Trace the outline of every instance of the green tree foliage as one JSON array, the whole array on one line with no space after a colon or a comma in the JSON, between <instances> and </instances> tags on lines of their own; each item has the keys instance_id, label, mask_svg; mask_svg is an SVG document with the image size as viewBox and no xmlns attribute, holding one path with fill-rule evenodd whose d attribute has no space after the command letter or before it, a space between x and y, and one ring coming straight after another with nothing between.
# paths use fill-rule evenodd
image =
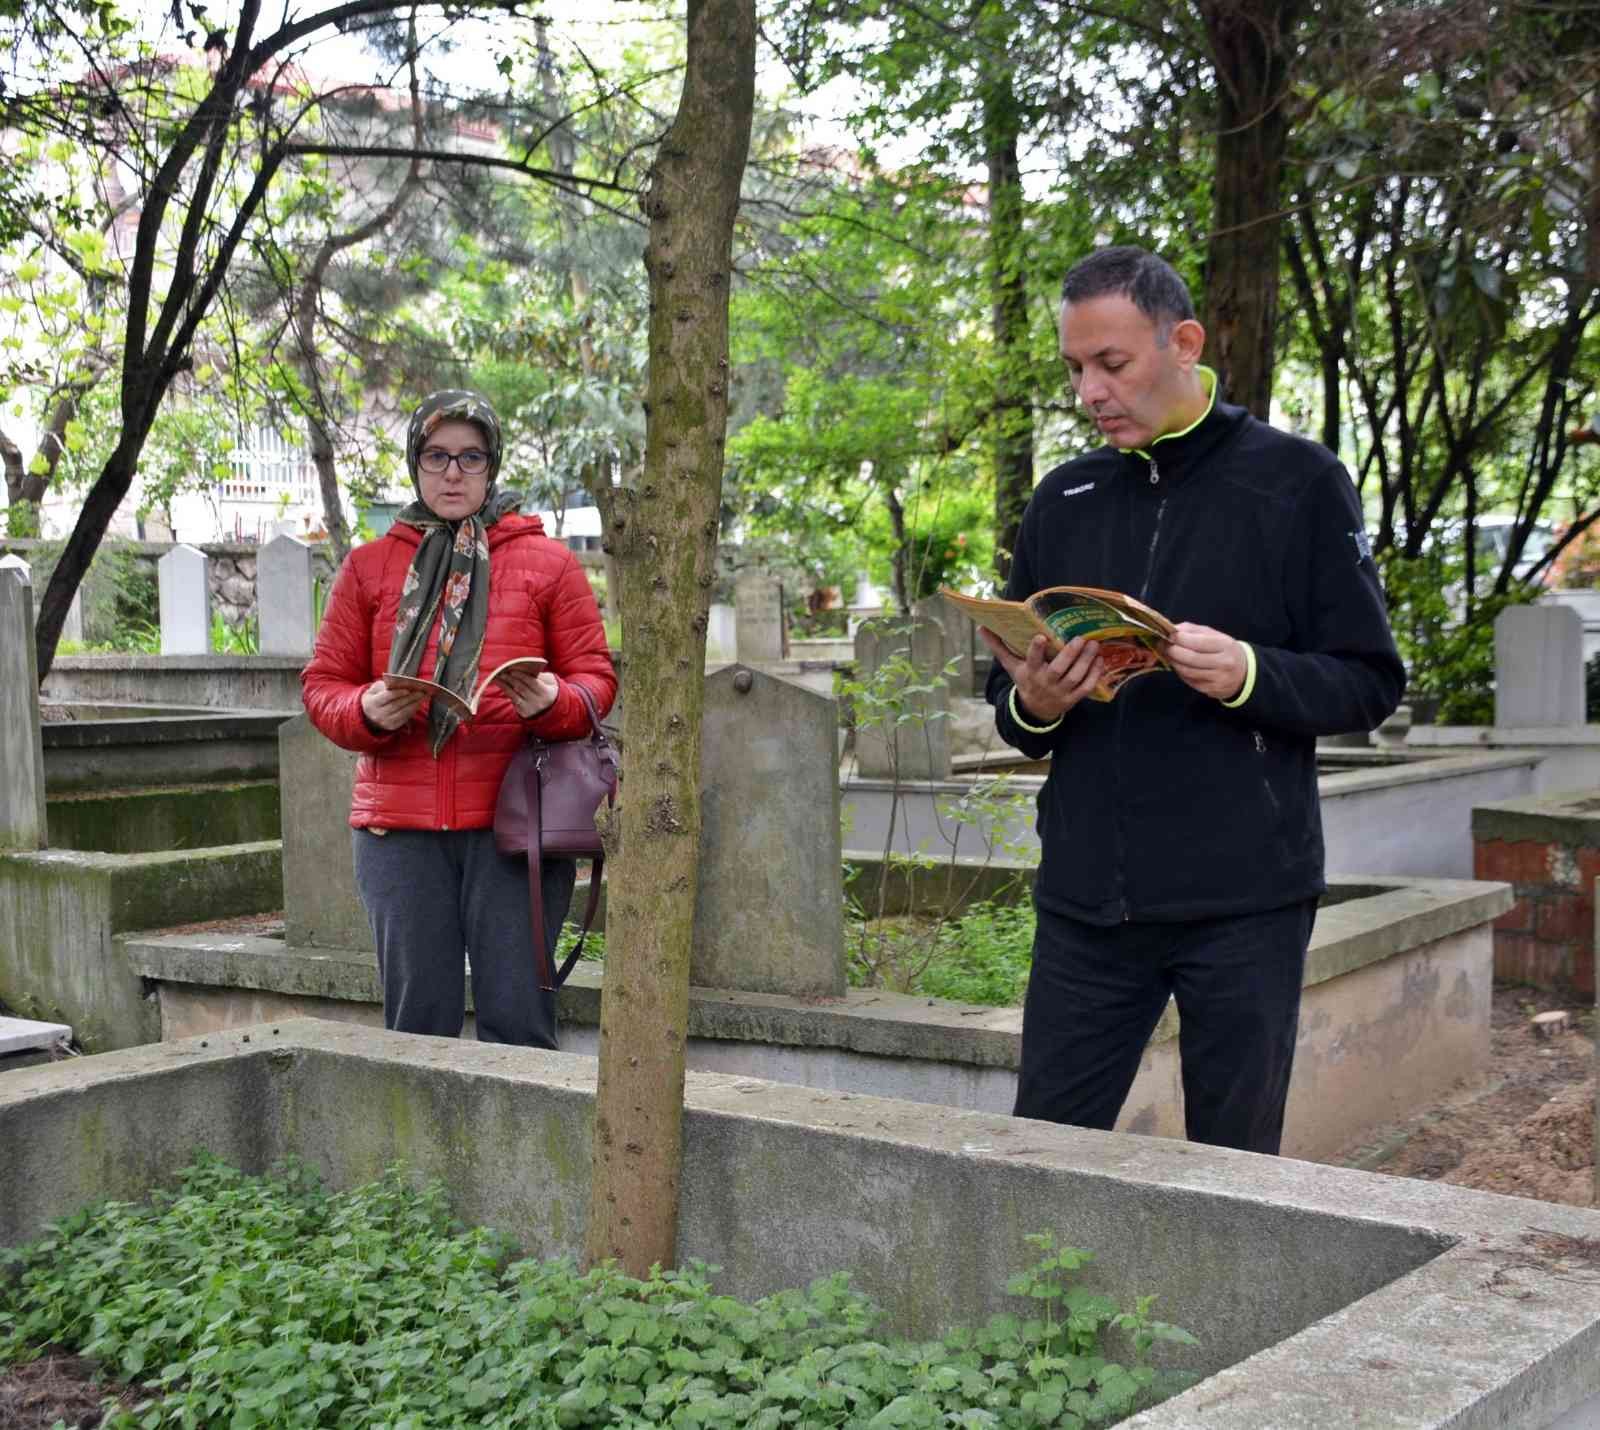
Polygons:
<instances>
[{"instance_id":1,"label":"green tree foliage","mask_svg":"<svg viewBox=\"0 0 1600 1430\"><path fill-rule=\"evenodd\" d=\"M813 571L820 584L841 585L862 566L890 571L902 606L926 588L930 537L966 534L973 558L988 548L989 523L965 499L982 479L982 456L965 440L982 422L990 404L983 313L962 255L981 220L967 205L965 192L931 179L916 182L863 178L856 188L793 224L736 296L735 359L741 372L769 385L766 409L749 417L730 443L731 470L738 486L727 493L753 534L786 534L796 563ZM853 550L836 539L852 531L858 538ZM953 531L949 511L960 511Z\"/></svg>"},{"instance_id":2,"label":"green tree foliage","mask_svg":"<svg viewBox=\"0 0 1600 1430\"><path fill-rule=\"evenodd\" d=\"M1442 698L1447 716L1485 718L1492 705L1492 619L1505 604L1526 597L1600 515L1600 462L1570 439L1595 406L1600 364L1600 197L1591 179L1600 163L1600 114L1592 84L1600 69L1600 25L1544 7L1462 12L1449 24L1419 25L1381 12L1344 37L1342 82L1323 93L1299 134L1297 201L1285 251L1303 322L1290 334L1290 362L1314 374L1302 412L1349 462L1372 517L1373 537L1417 694ZM1481 517L1511 522L1503 549L1485 544Z\"/></svg>"}]
</instances>

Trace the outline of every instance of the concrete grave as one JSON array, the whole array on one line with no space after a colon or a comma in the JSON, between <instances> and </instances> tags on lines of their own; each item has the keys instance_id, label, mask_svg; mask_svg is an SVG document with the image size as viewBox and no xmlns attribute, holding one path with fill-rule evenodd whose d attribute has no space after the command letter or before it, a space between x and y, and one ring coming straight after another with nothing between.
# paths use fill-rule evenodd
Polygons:
<instances>
[{"instance_id":1,"label":"concrete grave","mask_svg":"<svg viewBox=\"0 0 1600 1430\"><path fill-rule=\"evenodd\" d=\"M760 664L782 661L786 655L783 590L780 582L766 571L745 570L737 577L735 591L736 625L736 658L742 664Z\"/></svg>"},{"instance_id":2,"label":"concrete grave","mask_svg":"<svg viewBox=\"0 0 1600 1430\"><path fill-rule=\"evenodd\" d=\"M734 605L725 603L712 603L709 608L705 657L707 664L712 666L730 662L737 658L737 609Z\"/></svg>"},{"instance_id":3,"label":"concrete grave","mask_svg":"<svg viewBox=\"0 0 1600 1430\"><path fill-rule=\"evenodd\" d=\"M262 655L310 655L315 641L313 555L310 545L294 536L281 535L261 547L257 558L255 596L259 621L259 647Z\"/></svg>"},{"instance_id":4,"label":"concrete grave","mask_svg":"<svg viewBox=\"0 0 1600 1430\"><path fill-rule=\"evenodd\" d=\"M70 1041L72 1031L70 1026L0 1015L0 1056L19 1052L49 1048Z\"/></svg>"},{"instance_id":5,"label":"concrete grave","mask_svg":"<svg viewBox=\"0 0 1600 1430\"><path fill-rule=\"evenodd\" d=\"M1500 727L1582 726L1585 720L1582 617L1572 606L1552 605L1512 606L1499 613L1494 624L1496 684L1495 695L1495 726Z\"/></svg>"},{"instance_id":6,"label":"concrete grave","mask_svg":"<svg viewBox=\"0 0 1600 1430\"><path fill-rule=\"evenodd\" d=\"M102 705L118 703L294 713L302 709L299 680L305 656L206 654L183 656L119 654L57 657L41 691L44 699Z\"/></svg>"},{"instance_id":7,"label":"concrete grave","mask_svg":"<svg viewBox=\"0 0 1600 1430\"><path fill-rule=\"evenodd\" d=\"M844 992L839 789L836 771L837 717L835 701L744 667L727 667L706 679L702 750L702 831L690 980L697 985L803 997L838 996Z\"/></svg>"},{"instance_id":8,"label":"concrete grave","mask_svg":"<svg viewBox=\"0 0 1600 1430\"><path fill-rule=\"evenodd\" d=\"M1505 885L1439 881L1372 880L1332 888L1319 913L1308 960L1284 1144L1287 1156L1330 1157L1370 1132L1429 1104L1483 1071L1488 1054L1493 919L1512 904ZM970 1005L874 989L847 989L839 999L694 986L690 993L687 1065L691 1070L768 1078L813 1087L991 1112L1009 1112L1015 1101L1021 1008ZM158 1000L164 1040L301 1015L382 1026L381 997L372 955L299 946L239 932L179 932L127 936L119 947ZM1144 1052L1118 1129L1170 1138L1184 1134L1177 1015L1169 1007ZM557 998L563 1049L591 1054L597 1046L602 977L596 966L581 962ZM1032 872L990 861L960 871L965 897L1016 898L999 887L1000 877ZM930 874L909 906L899 887L891 891L889 912L944 906L943 881ZM873 853L850 851L854 890L872 907Z\"/></svg>"},{"instance_id":9,"label":"concrete grave","mask_svg":"<svg viewBox=\"0 0 1600 1430\"><path fill-rule=\"evenodd\" d=\"M956 662L947 683L952 697L965 698L975 695L975 660L979 650L987 651L977 633L977 626L967 617L940 596L926 597L914 605L913 613L918 622L926 621L938 627L942 635L942 658L935 661L936 668L943 670L951 661Z\"/></svg>"},{"instance_id":10,"label":"concrete grave","mask_svg":"<svg viewBox=\"0 0 1600 1430\"><path fill-rule=\"evenodd\" d=\"M29 566L17 556L0 557L0 849L40 849L47 837L46 793L39 702L33 599Z\"/></svg>"},{"instance_id":11,"label":"concrete grave","mask_svg":"<svg viewBox=\"0 0 1600 1430\"><path fill-rule=\"evenodd\" d=\"M25 1015L71 1024L86 1051L96 1052L160 1040L160 1006L153 989L130 966L116 936L136 930L165 929L181 924L281 908L280 846L267 841L212 849L120 854L57 850L0 853L0 1002Z\"/></svg>"},{"instance_id":12,"label":"concrete grave","mask_svg":"<svg viewBox=\"0 0 1600 1430\"><path fill-rule=\"evenodd\" d=\"M1008 1276L1033 1259L1023 1236L1043 1230L1095 1254L1081 1281L1125 1304L1154 1293L1157 1316L1195 1331L1201 1343L1163 1357L1208 1377L1183 1394L1125 1423L1133 1430L1401 1430L1579 1430L1600 1416L1600 1213L1580 1209L1159 1139L1110 1134L722 1075L689 1073L685 1090L682 1202L676 1258L718 1265L718 1290L759 1296L845 1268L898 1332L926 1337L1019 1305L1003 1291ZM589 1057L417 1037L302 1019L20 1071L0 1081L0 1143L23 1153L0 1161L0 1244L15 1245L92 1200L141 1198L171 1182L197 1146L256 1173L295 1155L339 1189L375 1179L392 1163L446 1183L456 1216L508 1232L530 1256L578 1254L586 1225L596 1065Z\"/></svg>"},{"instance_id":13,"label":"concrete grave","mask_svg":"<svg viewBox=\"0 0 1600 1430\"><path fill-rule=\"evenodd\" d=\"M189 655L204 654L210 651L210 590L206 554L191 546L178 545L159 560L158 567L161 645L161 655Z\"/></svg>"},{"instance_id":14,"label":"concrete grave","mask_svg":"<svg viewBox=\"0 0 1600 1430\"><path fill-rule=\"evenodd\" d=\"M74 593L61 629L60 636L61 641L82 644L85 638L82 594L81 590Z\"/></svg>"},{"instance_id":15,"label":"concrete grave","mask_svg":"<svg viewBox=\"0 0 1600 1430\"><path fill-rule=\"evenodd\" d=\"M857 709L855 742L856 772L860 778L905 781L948 780L952 771L948 729L949 687L938 678L948 657L946 629L940 622L923 616L909 620L892 616L863 622L855 634L856 676L862 682L872 681L897 656L907 655L914 670L909 683L936 685L929 693L907 696L903 711L914 718L902 720L891 710L881 722L870 723L866 709Z\"/></svg>"},{"instance_id":16,"label":"concrete grave","mask_svg":"<svg viewBox=\"0 0 1600 1430\"><path fill-rule=\"evenodd\" d=\"M1475 807L1471 813L1476 877L1510 882L1517 898L1514 908L1495 922L1494 943L1496 977L1566 993L1575 992L1593 1000L1596 992L1594 935L1596 912L1592 897L1596 878L1600 876L1600 788L1553 796L1507 800Z\"/></svg>"},{"instance_id":17,"label":"concrete grave","mask_svg":"<svg viewBox=\"0 0 1600 1430\"><path fill-rule=\"evenodd\" d=\"M285 927L287 941L298 946L375 952L375 939L355 887L350 830L348 822L357 755L332 744L311 723L306 715L286 720L278 730L280 781L284 835L283 872Z\"/></svg>"}]
</instances>

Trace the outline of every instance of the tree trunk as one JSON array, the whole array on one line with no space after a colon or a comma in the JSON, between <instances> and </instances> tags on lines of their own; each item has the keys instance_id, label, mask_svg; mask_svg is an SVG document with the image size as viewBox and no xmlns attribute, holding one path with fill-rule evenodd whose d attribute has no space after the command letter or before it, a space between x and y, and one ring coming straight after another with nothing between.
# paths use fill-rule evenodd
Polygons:
<instances>
[{"instance_id":1,"label":"tree trunk","mask_svg":"<svg viewBox=\"0 0 1600 1430\"><path fill-rule=\"evenodd\" d=\"M992 77L983 90L983 108L989 184L989 238L996 383L994 417L994 531L996 576L1002 588L1007 579L1023 513L1033 489L1033 413L1029 379L1028 311L1024 239L1024 201L1018 152L1021 122L1009 71Z\"/></svg>"},{"instance_id":2,"label":"tree trunk","mask_svg":"<svg viewBox=\"0 0 1600 1430\"><path fill-rule=\"evenodd\" d=\"M1215 155L1213 231L1208 242L1204 321L1207 333L1206 359L1218 372L1221 392L1265 421L1270 408L1280 273L1282 172L1289 129L1285 109L1295 26L1301 0L1205 0L1200 6L1217 81L1218 121Z\"/></svg>"},{"instance_id":3,"label":"tree trunk","mask_svg":"<svg viewBox=\"0 0 1600 1430\"><path fill-rule=\"evenodd\" d=\"M753 120L755 0L688 0L686 69L679 110L658 151L645 198L650 303L646 454L642 483L619 502L612 528L628 652L622 738L627 773L618 812L605 831L613 861L593 1143L593 1178L586 1260L615 1259L634 1276L675 1262L690 945L698 867L700 758L705 638L715 562L728 404L728 311L733 227Z\"/></svg>"},{"instance_id":4,"label":"tree trunk","mask_svg":"<svg viewBox=\"0 0 1600 1430\"><path fill-rule=\"evenodd\" d=\"M23 493L26 476L25 460L22 451L10 437L0 430L0 461L4 468L8 503L8 507L16 505L24 499Z\"/></svg>"},{"instance_id":5,"label":"tree trunk","mask_svg":"<svg viewBox=\"0 0 1600 1430\"><path fill-rule=\"evenodd\" d=\"M72 601L121 502L131 488L139 454L153 422L155 409L152 404L142 422L125 423L118 443L86 497L83 507L47 584L39 605L35 631L40 684L48 673Z\"/></svg>"}]
</instances>

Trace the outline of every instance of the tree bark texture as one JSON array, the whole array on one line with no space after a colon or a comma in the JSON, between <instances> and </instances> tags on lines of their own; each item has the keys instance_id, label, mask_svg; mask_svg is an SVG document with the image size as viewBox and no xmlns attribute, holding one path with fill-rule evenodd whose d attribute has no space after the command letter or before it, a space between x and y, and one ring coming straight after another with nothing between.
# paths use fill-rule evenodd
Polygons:
<instances>
[{"instance_id":1,"label":"tree bark texture","mask_svg":"<svg viewBox=\"0 0 1600 1430\"><path fill-rule=\"evenodd\" d=\"M644 201L650 228L645 258L650 294L646 453L642 482L617 505L613 526L627 656L622 738L625 770L619 810L606 835L621 846L612 864L586 1260L614 1259L635 1276L675 1261L690 947L698 864L700 761L705 635L714 570L728 400L728 307L733 229L753 118L755 0L688 0L687 63L678 113L660 145Z\"/></svg>"},{"instance_id":2,"label":"tree bark texture","mask_svg":"<svg viewBox=\"0 0 1600 1430\"><path fill-rule=\"evenodd\" d=\"M996 382L994 420L994 532L996 573L1002 587L1007 579L1023 513L1033 489L1033 412L1029 381L1028 309L1024 238L1024 201L1018 149L1022 123L1009 73L992 76L983 91L984 123L988 176L992 314Z\"/></svg>"},{"instance_id":3,"label":"tree bark texture","mask_svg":"<svg viewBox=\"0 0 1600 1430\"><path fill-rule=\"evenodd\" d=\"M1301 0L1206 0L1200 6L1216 78L1218 122L1215 157L1213 228L1208 244L1204 320L1207 333L1206 359L1218 372L1222 393L1263 419L1268 417L1274 364L1282 233L1282 176L1289 129L1286 108L1294 32Z\"/></svg>"}]
</instances>

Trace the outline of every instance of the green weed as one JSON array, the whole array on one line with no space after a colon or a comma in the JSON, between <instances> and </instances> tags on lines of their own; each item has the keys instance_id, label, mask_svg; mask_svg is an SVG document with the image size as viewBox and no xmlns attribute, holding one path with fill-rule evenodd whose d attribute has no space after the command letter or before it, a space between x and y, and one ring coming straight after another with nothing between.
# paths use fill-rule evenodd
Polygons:
<instances>
[{"instance_id":1,"label":"green weed","mask_svg":"<svg viewBox=\"0 0 1600 1430\"><path fill-rule=\"evenodd\" d=\"M1013 905L988 903L975 905L955 919L909 916L858 923L846 934L847 975L853 987L885 987L903 993L994 1006L1013 1006L1022 1002L1029 974L1035 920L1031 901Z\"/></svg>"},{"instance_id":2,"label":"green weed","mask_svg":"<svg viewBox=\"0 0 1600 1430\"><path fill-rule=\"evenodd\" d=\"M27 1358L49 1345L71 1347L149 1394L134 1410L110 1413L107 1430L177 1427L722 1426L1080 1427L1109 1424L1189 1382L1152 1368L1147 1355L1158 1341L1195 1344L1187 1333L1149 1318L1149 1297L1128 1312L1071 1279L1092 1257L1044 1235L1027 1239L1044 1257L1006 1288L1030 1303L1027 1314L995 1316L983 1327L916 1344L875 1335L880 1313L839 1274L749 1304L715 1292L703 1263L634 1281L608 1265L582 1274L568 1261L519 1260L504 1237L453 1222L441 1187L413 1188L398 1169L349 1192L329 1194L297 1164L255 1179L202 1154L176 1189L141 1205L112 1201L57 1222L37 1243L0 1255L0 1365ZM1108 1359L1107 1335L1127 1352L1123 1360Z\"/></svg>"}]
</instances>

